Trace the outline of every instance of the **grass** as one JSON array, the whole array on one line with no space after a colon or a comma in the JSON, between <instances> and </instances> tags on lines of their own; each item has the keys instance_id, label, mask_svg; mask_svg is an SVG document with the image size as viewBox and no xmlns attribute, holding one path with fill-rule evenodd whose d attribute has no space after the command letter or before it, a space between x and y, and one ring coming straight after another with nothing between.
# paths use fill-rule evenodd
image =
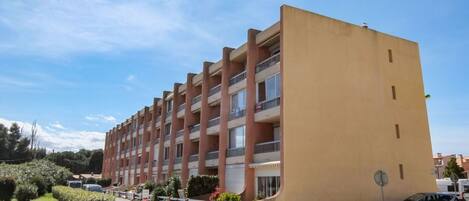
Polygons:
<instances>
[{"instance_id":1,"label":"grass","mask_svg":"<svg viewBox=\"0 0 469 201\"><path fill-rule=\"evenodd\" d=\"M48 193L44 195L32 201L57 201L56 199L52 197L52 193Z\"/></svg>"}]
</instances>

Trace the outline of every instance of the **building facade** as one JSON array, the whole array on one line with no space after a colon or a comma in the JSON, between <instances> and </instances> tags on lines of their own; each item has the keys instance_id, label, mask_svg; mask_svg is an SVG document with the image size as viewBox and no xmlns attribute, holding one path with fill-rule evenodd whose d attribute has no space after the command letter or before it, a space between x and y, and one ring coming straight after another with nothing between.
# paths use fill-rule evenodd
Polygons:
<instances>
[{"instance_id":1,"label":"building facade","mask_svg":"<svg viewBox=\"0 0 469 201\"><path fill-rule=\"evenodd\" d=\"M214 62L204 62L200 74L188 73L186 83L176 83L171 91L165 91L160 98L155 98L152 105L144 108L106 133L103 177L112 178L113 182L122 185L134 185L150 180L163 182L170 176L180 176L184 185L191 175L219 175L221 190L242 194L244 200L252 200L257 197L275 200L381 200L381 190L372 177L377 170L385 171L390 181L383 189L386 200L402 200L414 192L426 192L436 190L432 166L432 156L418 48L416 43L288 6L282 6L280 21L262 31L251 29L247 31L247 42L236 48L223 47L221 60Z\"/></svg>"},{"instance_id":2,"label":"building facade","mask_svg":"<svg viewBox=\"0 0 469 201\"><path fill-rule=\"evenodd\" d=\"M469 157L459 154L443 155L442 153L438 153L433 157L434 165L434 174L437 179L442 179L444 178L444 174L445 168L446 168L449 161L453 158L455 158L456 162L460 167L464 168L466 177L467 178L469 170Z\"/></svg>"}]
</instances>

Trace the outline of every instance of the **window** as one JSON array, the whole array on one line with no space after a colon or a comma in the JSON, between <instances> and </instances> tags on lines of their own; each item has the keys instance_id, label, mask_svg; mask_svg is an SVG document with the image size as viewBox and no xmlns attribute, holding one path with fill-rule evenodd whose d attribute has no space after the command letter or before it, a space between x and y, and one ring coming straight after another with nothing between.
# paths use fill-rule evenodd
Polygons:
<instances>
[{"instance_id":1,"label":"window","mask_svg":"<svg viewBox=\"0 0 469 201\"><path fill-rule=\"evenodd\" d=\"M400 131L399 124L395 124L395 128L396 136L397 139L400 139Z\"/></svg>"},{"instance_id":2,"label":"window","mask_svg":"<svg viewBox=\"0 0 469 201\"><path fill-rule=\"evenodd\" d=\"M177 145L176 158L181 158L183 155L183 145L184 144L180 143L178 144Z\"/></svg>"},{"instance_id":3,"label":"window","mask_svg":"<svg viewBox=\"0 0 469 201\"><path fill-rule=\"evenodd\" d=\"M400 179L403 180L404 178L404 171L403 173L404 169L403 171L403 166L404 165L400 164L399 165Z\"/></svg>"},{"instance_id":4,"label":"window","mask_svg":"<svg viewBox=\"0 0 469 201\"><path fill-rule=\"evenodd\" d=\"M173 104L173 100L171 99L167 101L167 106L166 104L167 112L168 113L170 113L172 110Z\"/></svg>"},{"instance_id":5,"label":"window","mask_svg":"<svg viewBox=\"0 0 469 201\"><path fill-rule=\"evenodd\" d=\"M396 87L394 86L392 86L392 96L395 101L396 99Z\"/></svg>"},{"instance_id":6,"label":"window","mask_svg":"<svg viewBox=\"0 0 469 201\"><path fill-rule=\"evenodd\" d=\"M261 198L266 198L275 195L278 191L280 187L280 176L267 176L265 177L257 177L257 196Z\"/></svg>"},{"instance_id":7,"label":"window","mask_svg":"<svg viewBox=\"0 0 469 201\"><path fill-rule=\"evenodd\" d=\"M236 112L244 110L246 105L246 94L244 89L242 90L241 90L231 96L231 110L232 112Z\"/></svg>"},{"instance_id":8,"label":"window","mask_svg":"<svg viewBox=\"0 0 469 201\"><path fill-rule=\"evenodd\" d=\"M135 138L133 138L132 141L133 147L136 147L137 143L136 145L137 142L137 139Z\"/></svg>"},{"instance_id":9,"label":"window","mask_svg":"<svg viewBox=\"0 0 469 201\"><path fill-rule=\"evenodd\" d=\"M169 147L164 147L164 160L168 160L169 158Z\"/></svg>"},{"instance_id":10,"label":"window","mask_svg":"<svg viewBox=\"0 0 469 201\"><path fill-rule=\"evenodd\" d=\"M388 57L389 63L392 63L393 62L393 58L392 51L391 49L388 49Z\"/></svg>"},{"instance_id":11,"label":"window","mask_svg":"<svg viewBox=\"0 0 469 201\"><path fill-rule=\"evenodd\" d=\"M257 92L257 98L258 102L268 101L276 98L280 97L280 74L278 73L268 78L264 81L259 83L258 85Z\"/></svg>"},{"instance_id":12,"label":"window","mask_svg":"<svg viewBox=\"0 0 469 201\"><path fill-rule=\"evenodd\" d=\"M280 127L278 126L274 126L274 141L279 141L280 139Z\"/></svg>"},{"instance_id":13,"label":"window","mask_svg":"<svg viewBox=\"0 0 469 201\"><path fill-rule=\"evenodd\" d=\"M171 132L171 123L169 123L165 125L165 135L169 135Z\"/></svg>"},{"instance_id":14,"label":"window","mask_svg":"<svg viewBox=\"0 0 469 201\"><path fill-rule=\"evenodd\" d=\"M229 148L231 149L240 148L244 147L245 137L245 127L244 125L242 126L233 128L229 130Z\"/></svg>"}]
</instances>

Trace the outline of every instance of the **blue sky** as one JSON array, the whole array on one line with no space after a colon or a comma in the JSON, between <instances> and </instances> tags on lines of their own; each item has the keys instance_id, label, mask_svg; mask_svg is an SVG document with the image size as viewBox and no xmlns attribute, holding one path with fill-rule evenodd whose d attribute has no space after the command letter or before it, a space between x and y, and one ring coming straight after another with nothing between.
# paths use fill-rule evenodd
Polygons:
<instances>
[{"instance_id":1,"label":"blue sky","mask_svg":"<svg viewBox=\"0 0 469 201\"><path fill-rule=\"evenodd\" d=\"M40 126L41 144L55 150L74 150L82 147L93 148L102 147L103 133L144 106L152 104L152 97L161 96L163 90L171 90L174 82L185 82L186 72L200 72L203 61L218 61L224 46L236 47L246 41L247 28L264 29L279 20L279 8L283 3L356 24L367 22L370 28L419 42L426 92L433 96L427 101L433 147L434 152L469 154L469 90L467 50L469 46L469 2L464 0L446 1L301 1L199 1L195 4L191 1L125 1L121 0L71 1L48 0L42 1L14 1L0 0L0 123L9 124L14 121L22 123L27 131L31 122L37 120Z\"/></svg>"}]
</instances>

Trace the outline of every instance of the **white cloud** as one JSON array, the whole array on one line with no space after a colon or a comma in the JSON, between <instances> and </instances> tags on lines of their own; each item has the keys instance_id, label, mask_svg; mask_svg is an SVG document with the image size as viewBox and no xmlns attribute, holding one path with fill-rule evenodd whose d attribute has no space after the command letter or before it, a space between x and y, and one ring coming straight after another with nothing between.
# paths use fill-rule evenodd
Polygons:
<instances>
[{"instance_id":1,"label":"white cloud","mask_svg":"<svg viewBox=\"0 0 469 201\"><path fill-rule=\"evenodd\" d=\"M48 126L44 128L39 124L37 126L38 132L37 134L39 138L39 144L41 147L45 147L49 150L61 151L70 150L76 151L82 148L89 149L94 149L103 148L104 144L105 137L105 133L94 131L80 131L72 130L54 129ZM0 123L8 127L12 124L16 122L19 126L23 128L23 132L25 136L29 136L31 134L31 130L32 124L20 121L16 121L0 118ZM61 124L55 124L56 126Z\"/></svg>"},{"instance_id":2,"label":"white cloud","mask_svg":"<svg viewBox=\"0 0 469 201\"><path fill-rule=\"evenodd\" d=\"M46 0L38 2L4 1L0 4L0 29L4 29L4 37L0 37L0 52L5 52L23 54L31 54L52 57L64 56L77 53L116 52L135 49L170 47L171 41L177 41L181 33L190 34L193 40L202 44L209 42L219 42L218 36L213 35L209 32L193 23L178 1L161 1L153 2L131 1L112 1L108 0L92 1L64 1ZM183 48L189 48L188 44Z\"/></svg>"},{"instance_id":3,"label":"white cloud","mask_svg":"<svg viewBox=\"0 0 469 201\"><path fill-rule=\"evenodd\" d=\"M96 122L111 123L115 123L117 122L116 118L110 115L96 114L92 114L94 115L89 115L85 117L86 120Z\"/></svg>"},{"instance_id":4,"label":"white cloud","mask_svg":"<svg viewBox=\"0 0 469 201\"><path fill-rule=\"evenodd\" d=\"M61 130L65 129L63 125L61 124L59 124L61 123L57 121L55 122L50 124L51 127L54 128L59 129L63 129Z\"/></svg>"}]
</instances>

